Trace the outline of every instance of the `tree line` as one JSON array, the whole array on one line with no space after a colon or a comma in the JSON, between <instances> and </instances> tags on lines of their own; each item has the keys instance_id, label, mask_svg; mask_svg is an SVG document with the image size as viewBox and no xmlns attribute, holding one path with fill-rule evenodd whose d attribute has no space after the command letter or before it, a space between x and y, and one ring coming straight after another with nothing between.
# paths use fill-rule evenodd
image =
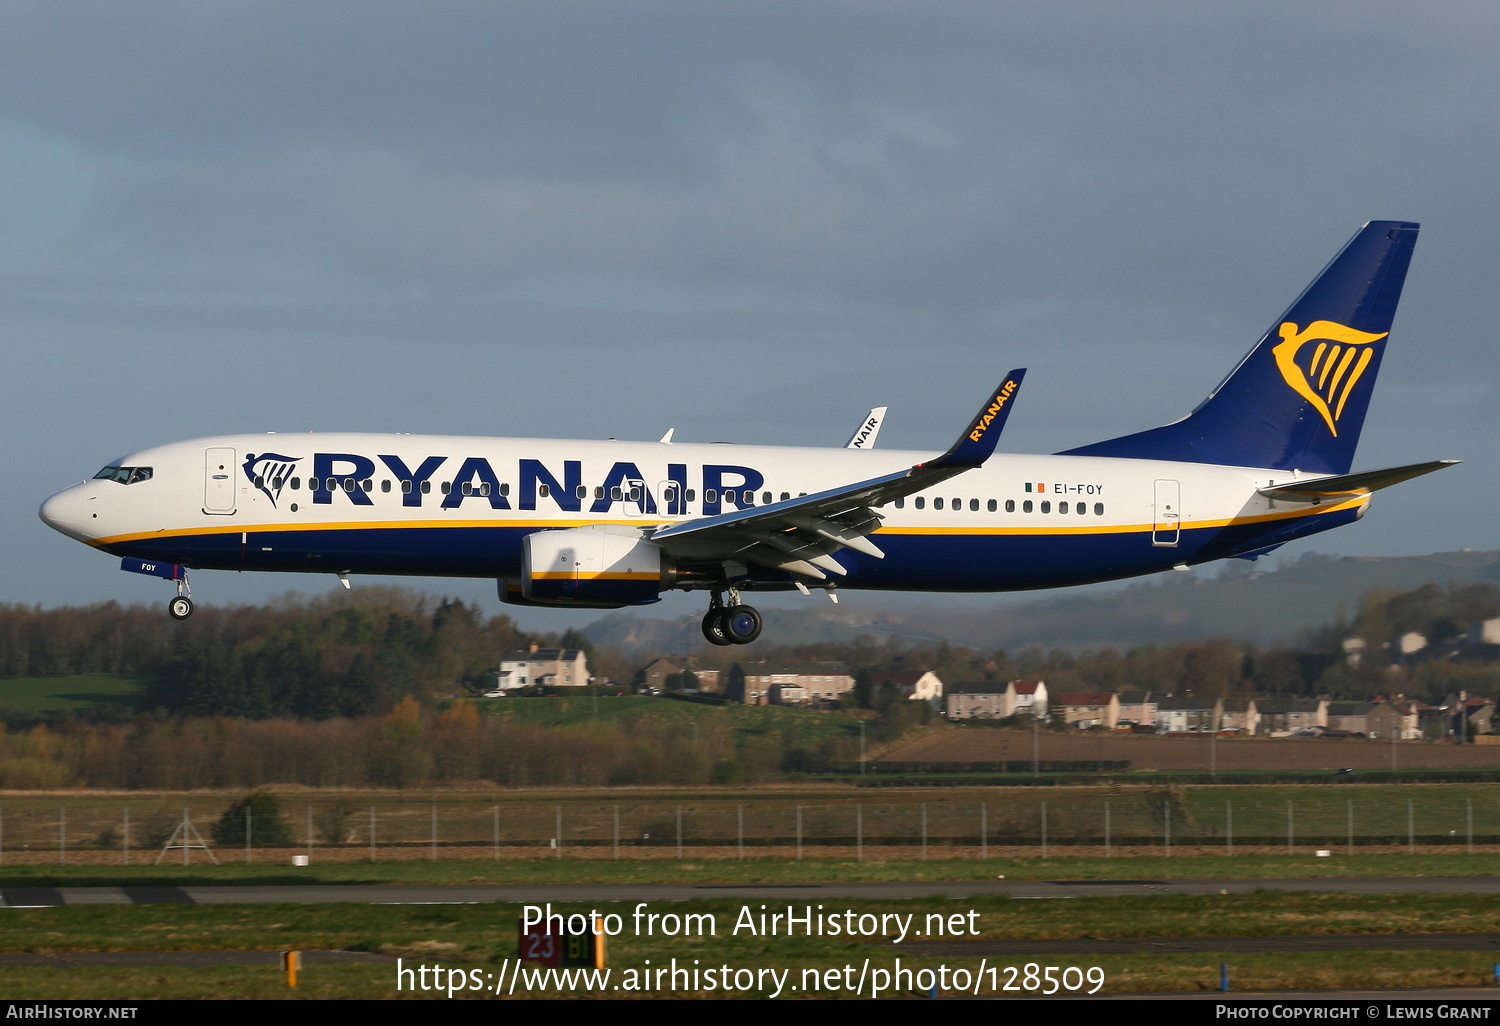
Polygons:
<instances>
[{"instance_id":1,"label":"tree line","mask_svg":"<svg viewBox=\"0 0 1500 1026\"><path fill-rule=\"evenodd\" d=\"M127 674L145 682L141 709L171 715L319 719L386 714L407 697L426 708L445 696L477 692L504 653L533 643L586 648L594 674L628 682L635 668L666 652L595 647L577 630L558 636L527 634L506 615L485 616L476 605L398 588L367 587L309 599L291 595L259 606L203 607L189 622L168 621L155 607L104 605L50 609L0 605L0 678L99 673ZM1045 679L1051 689L1180 692L1229 697L1244 694L1362 699L1395 691L1432 700L1456 688L1491 694L1500 683L1495 649L1469 637L1474 624L1500 616L1500 585L1484 582L1368 592L1355 609L1292 643L1262 646L1221 639L1079 651L1070 649L983 650L945 644L908 644L866 636L850 641L784 647L763 641L749 650L704 650L696 665L726 669L732 660L839 661L857 675L884 670L932 669L943 681ZM864 708L882 709L892 701L861 686L853 700ZM1403 655L1393 640L1413 633L1426 642L1418 652ZM1349 658L1343 643L1353 637L1366 643L1357 661Z\"/></svg>"},{"instance_id":2,"label":"tree line","mask_svg":"<svg viewBox=\"0 0 1500 1026\"><path fill-rule=\"evenodd\" d=\"M44 723L0 709L8 728L0 738L0 788L103 787L142 788L255 787L271 782L324 787L404 787L432 781L490 781L508 786L731 783L823 769L856 756L861 722L869 743L885 743L932 720L931 709L877 683L879 671L932 670L944 681L1044 679L1050 691L1101 690L1359 699L1398 693L1435 702L1452 690L1493 697L1500 691L1500 646L1485 644L1473 625L1500 616L1500 585L1481 583L1368 593L1353 610L1295 643L1259 647L1225 639L1099 650L981 650L946 644L903 645L869 637L788 648L762 643L750 651L704 650L699 666L758 657L778 662L839 661L851 669L858 684L837 713L841 725L812 742L793 730L745 727L730 709L706 709L690 720L653 711L586 722L540 723L450 696L476 693L502 654L530 643L589 648L592 667L619 680L661 652L594 649L581 634L530 636L503 615L485 617L476 606L399 589L364 588L354 596L280 599L258 607L206 608L185 624L167 621L156 610L110 604L70 609L0 608L0 666L7 677L107 672L133 675L144 681L142 705L133 714L81 714ZM1408 653L1393 641L1417 634L1424 644ZM1352 637L1365 643L1356 662L1344 645Z\"/></svg>"}]
</instances>

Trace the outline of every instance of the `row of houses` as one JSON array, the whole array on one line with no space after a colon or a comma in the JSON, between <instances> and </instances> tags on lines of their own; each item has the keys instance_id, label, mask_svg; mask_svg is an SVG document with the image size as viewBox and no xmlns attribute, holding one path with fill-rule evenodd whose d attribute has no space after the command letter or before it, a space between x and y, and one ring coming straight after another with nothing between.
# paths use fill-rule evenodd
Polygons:
<instances>
[{"instance_id":1,"label":"row of houses","mask_svg":"<svg viewBox=\"0 0 1500 1026\"><path fill-rule=\"evenodd\" d=\"M1494 700L1455 694L1434 706L1398 694L1370 702L1334 701L1324 698L1274 698L1233 700L1143 692L1060 692L1049 703L1043 682L1014 681L1010 682L960 682L948 688L947 713L950 719L1001 718L1017 715L1055 716L1077 729L1140 726L1162 733L1196 733L1226 731L1273 736L1308 734L1360 735L1372 738L1412 739L1437 736L1481 736L1500 731Z\"/></svg>"},{"instance_id":2,"label":"row of houses","mask_svg":"<svg viewBox=\"0 0 1500 1026\"><path fill-rule=\"evenodd\" d=\"M634 683L639 687L650 690L664 690L671 687L689 687L703 692L719 694L739 703L751 705L826 705L844 700L855 685L855 677L846 665L834 662L772 663L736 663L728 671L708 670L695 667L689 660L678 657L661 657L636 672ZM923 671L877 672L871 675L874 685L894 687L905 698L930 702L936 708L941 708L944 691L943 683L933 672Z\"/></svg>"},{"instance_id":3,"label":"row of houses","mask_svg":"<svg viewBox=\"0 0 1500 1026\"><path fill-rule=\"evenodd\" d=\"M1454 693L1435 706L1397 694L1368 702L1305 698L1224 699L1148 692L1073 691L1050 696L1044 680L964 681L946 685L930 670L874 672L872 684L894 688L907 699L930 702L951 720L1002 719L1013 717L1056 718L1077 729L1144 727L1163 733L1188 734L1219 731L1276 736L1307 734L1346 734L1377 738L1411 739L1438 736L1476 736L1500 733L1496 702L1490 699ZM747 705L827 706L845 700L856 684L848 667L832 662L735 664L727 671L696 667L687 659L663 656L636 672L634 684L650 690L688 689L717 694ZM585 652L575 649L532 647L505 655L494 678L494 694L534 686L583 686L591 681Z\"/></svg>"}]
</instances>

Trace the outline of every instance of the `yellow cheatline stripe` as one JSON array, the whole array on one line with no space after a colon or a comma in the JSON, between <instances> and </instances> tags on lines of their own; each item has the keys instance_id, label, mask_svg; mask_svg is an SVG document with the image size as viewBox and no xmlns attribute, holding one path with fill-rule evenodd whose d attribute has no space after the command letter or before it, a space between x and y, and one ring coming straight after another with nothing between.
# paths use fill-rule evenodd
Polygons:
<instances>
[{"instance_id":1,"label":"yellow cheatline stripe","mask_svg":"<svg viewBox=\"0 0 1500 1026\"><path fill-rule=\"evenodd\" d=\"M658 521L623 520L504 520L439 520L284 523L276 524L237 524L131 533L93 540L90 544L98 546L166 537L179 537L236 534L269 534L297 531L334 531L391 529L514 528L541 529L613 524L657 526Z\"/></svg>"},{"instance_id":2,"label":"yellow cheatline stripe","mask_svg":"<svg viewBox=\"0 0 1500 1026\"><path fill-rule=\"evenodd\" d=\"M597 520L553 520L498 521L448 520L298 523L218 526L126 534L93 540L88 543L98 548L130 541L246 533L262 535L296 531L325 531L403 529L447 529L470 528L514 529L570 528L597 525L622 525L653 527L667 522L636 519ZM891 535L1078 535L1139 533L1157 530L1153 524L1102 525L1089 523L1072 526L1062 524L1038 526L941 526L881 527L874 534ZM1337 503L1245 517L1181 522L1181 530L1195 530L1314 516L1352 508L1368 501L1369 495L1361 495ZM1033 516L1061 516L1057 514L1029 514ZM1005 514L1009 516L1030 516L1026 514Z\"/></svg>"},{"instance_id":3,"label":"yellow cheatline stripe","mask_svg":"<svg viewBox=\"0 0 1500 1026\"><path fill-rule=\"evenodd\" d=\"M600 580L656 580L660 577L660 573L632 572L609 572L589 573L562 571L551 571L547 572L534 572L530 575L533 580L570 580L577 579Z\"/></svg>"}]
</instances>

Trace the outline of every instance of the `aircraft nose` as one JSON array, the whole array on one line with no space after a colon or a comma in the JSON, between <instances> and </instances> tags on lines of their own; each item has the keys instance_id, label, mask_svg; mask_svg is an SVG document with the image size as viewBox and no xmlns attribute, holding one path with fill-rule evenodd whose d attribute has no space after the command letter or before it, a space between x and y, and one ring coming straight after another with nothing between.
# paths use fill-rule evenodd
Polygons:
<instances>
[{"instance_id":1,"label":"aircraft nose","mask_svg":"<svg viewBox=\"0 0 1500 1026\"><path fill-rule=\"evenodd\" d=\"M47 525L64 534L84 541L82 501L76 486L58 493L46 500L39 509L39 517Z\"/></svg>"}]
</instances>

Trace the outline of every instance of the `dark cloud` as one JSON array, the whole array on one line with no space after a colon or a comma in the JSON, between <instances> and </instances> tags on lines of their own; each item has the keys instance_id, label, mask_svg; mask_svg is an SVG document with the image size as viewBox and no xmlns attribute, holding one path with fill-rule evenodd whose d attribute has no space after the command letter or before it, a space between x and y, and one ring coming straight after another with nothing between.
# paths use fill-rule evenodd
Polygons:
<instances>
[{"instance_id":1,"label":"dark cloud","mask_svg":"<svg viewBox=\"0 0 1500 1026\"><path fill-rule=\"evenodd\" d=\"M890 445L942 446L948 420L993 373L1023 362L1036 368L1006 444L1052 450L1178 417L1196 403L1363 220L1422 219L1425 228L1363 450L1372 464L1486 452L1496 429L1493 169L1500 159L1492 121L1500 90L1493 54L1500 13L1464 3L1048 3L302 3L7 3L0 14L0 322L11 337L43 340L28 373L45 376L47 361L149 383L173 402L112 403L84 386L39 390L20 380L2 425L12 437L37 436L25 507L113 445L264 425L526 433L548 416L546 396L512 383L560 373L590 402L565 434L654 435L675 423L690 436L781 442L838 440L867 405L891 403ZM1500 545L1484 513L1497 499L1488 473L1449 471L1455 516L1419 542L1404 534L1425 507L1418 496L1388 528L1357 529L1388 549ZM241 388L244 368L277 367L283 389ZM66 443L37 430L61 418Z\"/></svg>"}]
</instances>

